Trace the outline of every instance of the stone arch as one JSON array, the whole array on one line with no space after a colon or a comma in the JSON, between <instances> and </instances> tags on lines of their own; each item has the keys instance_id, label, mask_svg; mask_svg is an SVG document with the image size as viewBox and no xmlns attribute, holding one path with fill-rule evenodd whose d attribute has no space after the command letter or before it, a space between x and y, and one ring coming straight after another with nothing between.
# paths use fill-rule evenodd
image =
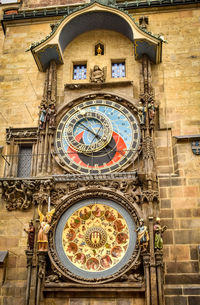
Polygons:
<instances>
[{"instance_id":1,"label":"stone arch","mask_svg":"<svg viewBox=\"0 0 200 305\"><path fill-rule=\"evenodd\" d=\"M95 29L112 30L120 33L126 36L134 45L135 59L137 60L141 58L143 54L148 55L152 62L159 63L161 59L162 39L156 37L140 28L129 15L115 7L106 6L95 2L87 6L76 11L65 17L57 24L49 35L39 43L34 43L31 48L32 53L40 71L45 71L48 66L50 61L54 60L58 64L64 64L63 52L67 46L74 38L83 33Z\"/></svg>"}]
</instances>

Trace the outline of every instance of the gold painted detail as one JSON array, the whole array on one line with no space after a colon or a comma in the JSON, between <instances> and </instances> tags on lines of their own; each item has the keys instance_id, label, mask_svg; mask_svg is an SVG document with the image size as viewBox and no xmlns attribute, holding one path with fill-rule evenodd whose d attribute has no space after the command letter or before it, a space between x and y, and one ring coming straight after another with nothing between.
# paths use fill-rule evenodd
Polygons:
<instances>
[{"instance_id":1,"label":"gold painted detail","mask_svg":"<svg viewBox=\"0 0 200 305\"><path fill-rule=\"evenodd\" d=\"M80 208L71 215L66 222L62 236L62 245L67 258L77 267L83 270L91 272L99 272L111 268L120 262L127 250L129 242L129 230L126 221L120 213L115 209L107 205L93 202L95 203Z\"/></svg>"},{"instance_id":2,"label":"gold painted detail","mask_svg":"<svg viewBox=\"0 0 200 305\"><path fill-rule=\"evenodd\" d=\"M103 228L99 227L92 227L88 229L85 235L85 240L88 246L92 248L99 248L103 246L106 242L107 238L107 234L105 230Z\"/></svg>"}]
</instances>

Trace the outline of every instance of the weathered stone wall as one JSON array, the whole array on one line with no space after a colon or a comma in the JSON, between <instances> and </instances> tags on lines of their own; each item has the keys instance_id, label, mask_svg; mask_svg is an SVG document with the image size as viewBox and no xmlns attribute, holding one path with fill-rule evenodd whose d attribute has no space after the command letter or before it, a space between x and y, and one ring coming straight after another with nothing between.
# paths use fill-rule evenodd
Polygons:
<instances>
[{"instance_id":1,"label":"weathered stone wall","mask_svg":"<svg viewBox=\"0 0 200 305\"><path fill-rule=\"evenodd\" d=\"M22 7L26 9L27 8L33 8L48 7L53 6L51 7L60 6L68 5L79 4L87 3L90 1L84 0L77 0L79 1L73 0L39 0L32 1L28 0L24 0L22 4Z\"/></svg>"},{"instance_id":2,"label":"weathered stone wall","mask_svg":"<svg viewBox=\"0 0 200 305\"><path fill-rule=\"evenodd\" d=\"M163 47L163 59L161 64L153 68L153 81L157 100L159 103L160 127L164 129L156 132L156 141L157 161L159 174L159 181L161 204L161 213L162 223L168 226L168 230L164 233L164 259L166 304L179 304L183 305L187 304L192 305L200 302L200 291L198 287L200 282L199 263L200 225L200 204L199 200L200 194L200 160L199 156L193 154L191 147L191 140L178 141L173 137L181 135L185 135L200 134L199 105L200 89L199 80L199 58L200 42L196 30L197 25L199 22L200 11L195 9L189 10L167 10L157 13L153 12L146 15L149 17L149 28L152 32L161 33L168 42Z\"/></svg>"}]
</instances>

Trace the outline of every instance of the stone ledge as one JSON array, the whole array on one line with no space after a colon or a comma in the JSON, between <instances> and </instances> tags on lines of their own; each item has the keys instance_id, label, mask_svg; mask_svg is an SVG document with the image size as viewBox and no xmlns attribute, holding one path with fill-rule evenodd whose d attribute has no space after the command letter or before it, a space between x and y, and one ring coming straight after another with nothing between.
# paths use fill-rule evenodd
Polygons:
<instances>
[{"instance_id":1,"label":"stone ledge","mask_svg":"<svg viewBox=\"0 0 200 305\"><path fill-rule=\"evenodd\" d=\"M52 176L54 181L56 182L75 181L80 181L99 180L103 180L122 179L136 179L136 171L132 172L121 172L117 173L99 174L74 174L58 175L54 175Z\"/></svg>"},{"instance_id":2,"label":"stone ledge","mask_svg":"<svg viewBox=\"0 0 200 305\"><path fill-rule=\"evenodd\" d=\"M75 83L65 84L64 87L65 89L72 90L89 89L93 89L93 90L105 88L110 88L122 86L132 86L133 84L133 82L131 81L112 81L114 82L96 83Z\"/></svg>"}]
</instances>

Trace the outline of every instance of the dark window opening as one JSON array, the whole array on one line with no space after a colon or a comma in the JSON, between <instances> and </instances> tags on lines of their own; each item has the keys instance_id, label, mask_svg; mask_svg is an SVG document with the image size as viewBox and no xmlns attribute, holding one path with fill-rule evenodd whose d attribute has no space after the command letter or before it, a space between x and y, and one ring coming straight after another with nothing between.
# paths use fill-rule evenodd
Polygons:
<instances>
[{"instance_id":1,"label":"dark window opening","mask_svg":"<svg viewBox=\"0 0 200 305\"><path fill-rule=\"evenodd\" d=\"M18 168L17 176L22 178L26 177L30 177L31 172L31 168L32 152L32 146L30 145L28 146L20 146L19 151Z\"/></svg>"}]
</instances>

